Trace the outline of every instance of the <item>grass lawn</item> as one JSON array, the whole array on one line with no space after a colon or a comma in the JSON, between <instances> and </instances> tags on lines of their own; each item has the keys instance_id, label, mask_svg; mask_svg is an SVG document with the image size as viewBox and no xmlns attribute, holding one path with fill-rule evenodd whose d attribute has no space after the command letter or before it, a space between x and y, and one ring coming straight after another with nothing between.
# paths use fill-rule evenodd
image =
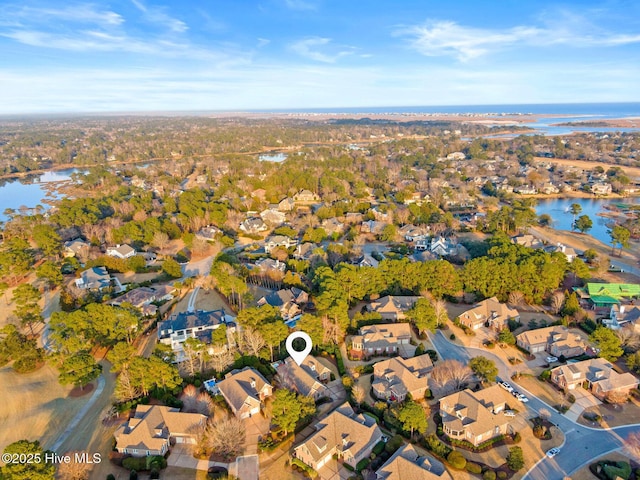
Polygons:
<instances>
[{"instance_id":1,"label":"grass lawn","mask_svg":"<svg viewBox=\"0 0 640 480\"><path fill-rule=\"evenodd\" d=\"M595 459L593 459L591 463L595 463L602 460L623 461L629 461L628 457L619 451L615 451L604 455ZM588 464L571 475L571 480L593 480L597 478L590 472Z\"/></svg>"},{"instance_id":2,"label":"grass lawn","mask_svg":"<svg viewBox=\"0 0 640 480\"><path fill-rule=\"evenodd\" d=\"M589 408L584 412L594 412L601 416L603 420L599 423L601 427L615 427L637 423L640 418L640 404L635 400L631 400L622 405L617 405L603 404ZM593 424L587 420L581 415L577 422L584 425L593 426Z\"/></svg>"},{"instance_id":3,"label":"grass lawn","mask_svg":"<svg viewBox=\"0 0 640 480\"><path fill-rule=\"evenodd\" d=\"M91 394L76 398L67 397L72 387L63 387L58 382L58 370L46 365L36 371L28 374L17 374L8 366L0 367L0 385L10 386L10 392L6 392L0 405L0 450L4 449L7 445L21 439L39 440L45 447L55 441L61 430L61 426L66 425L89 399Z\"/></svg>"}]
</instances>

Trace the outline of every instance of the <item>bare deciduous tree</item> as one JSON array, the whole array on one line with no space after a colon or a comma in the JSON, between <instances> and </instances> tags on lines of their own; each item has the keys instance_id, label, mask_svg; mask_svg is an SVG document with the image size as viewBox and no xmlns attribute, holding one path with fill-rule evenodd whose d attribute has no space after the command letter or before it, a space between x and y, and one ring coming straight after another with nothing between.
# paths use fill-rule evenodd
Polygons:
<instances>
[{"instance_id":1,"label":"bare deciduous tree","mask_svg":"<svg viewBox=\"0 0 640 480\"><path fill-rule=\"evenodd\" d=\"M196 444L194 444L194 453L202 455L214 452L225 458L230 459L239 455L243 452L245 443L245 427L243 421L233 416L231 416L214 421L211 417L206 425L196 437Z\"/></svg>"},{"instance_id":2,"label":"bare deciduous tree","mask_svg":"<svg viewBox=\"0 0 640 480\"><path fill-rule=\"evenodd\" d=\"M232 350L228 349L226 349L216 352L211 355L207 356L208 363L211 367L213 369L218 372L222 372L230 365L234 362L234 355Z\"/></svg>"},{"instance_id":3,"label":"bare deciduous tree","mask_svg":"<svg viewBox=\"0 0 640 480\"><path fill-rule=\"evenodd\" d=\"M194 385L190 384L184 388L182 393L180 399L183 403L183 411L188 412L195 412L197 403L198 389Z\"/></svg>"},{"instance_id":4,"label":"bare deciduous tree","mask_svg":"<svg viewBox=\"0 0 640 480\"><path fill-rule=\"evenodd\" d=\"M509 293L508 299L508 303L512 305L517 306L524 304L524 296L522 292L518 291L514 291Z\"/></svg>"},{"instance_id":5,"label":"bare deciduous tree","mask_svg":"<svg viewBox=\"0 0 640 480\"><path fill-rule=\"evenodd\" d=\"M626 452L637 461L640 461L640 432L630 432L627 436L623 442Z\"/></svg>"},{"instance_id":6,"label":"bare deciduous tree","mask_svg":"<svg viewBox=\"0 0 640 480\"><path fill-rule=\"evenodd\" d=\"M355 401L359 404L363 403L363 402L365 398L365 392L363 388L359 385L355 385L352 389L352 395Z\"/></svg>"},{"instance_id":7,"label":"bare deciduous tree","mask_svg":"<svg viewBox=\"0 0 640 480\"><path fill-rule=\"evenodd\" d=\"M550 305L554 314L558 314L562 309L565 301L565 297L563 293L558 291L557 291L555 292L554 292L551 298Z\"/></svg>"},{"instance_id":8,"label":"bare deciduous tree","mask_svg":"<svg viewBox=\"0 0 640 480\"><path fill-rule=\"evenodd\" d=\"M92 464L85 462L79 462L77 461L84 452L79 452L75 451L73 452L68 452L64 454L70 458L70 462L61 462L58 467L57 478L61 480L88 480L92 468Z\"/></svg>"},{"instance_id":9,"label":"bare deciduous tree","mask_svg":"<svg viewBox=\"0 0 640 480\"><path fill-rule=\"evenodd\" d=\"M622 404L627 402L629 396L627 392L618 391L614 390L607 393L605 396L606 401L611 404Z\"/></svg>"},{"instance_id":10,"label":"bare deciduous tree","mask_svg":"<svg viewBox=\"0 0 640 480\"><path fill-rule=\"evenodd\" d=\"M161 231L157 231L159 232L154 233L153 238L151 244L156 247L161 251L165 249L169 243L170 239L167 233Z\"/></svg>"},{"instance_id":11,"label":"bare deciduous tree","mask_svg":"<svg viewBox=\"0 0 640 480\"><path fill-rule=\"evenodd\" d=\"M446 302L441 299L437 299L432 302L435 312L436 319L438 326L446 324L448 317L448 313L446 307Z\"/></svg>"},{"instance_id":12,"label":"bare deciduous tree","mask_svg":"<svg viewBox=\"0 0 640 480\"><path fill-rule=\"evenodd\" d=\"M263 338L258 331L251 328L245 328L239 336L239 341L240 349L246 354L257 356L260 350L265 346L265 342Z\"/></svg>"},{"instance_id":13,"label":"bare deciduous tree","mask_svg":"<svg viewBox=\"0 0 640 480\"><path fill-rule=\"evenodd\" d=\"M471 379L473 374L469 367L456 360L446 360L439 363L432 371L430 381L435 389L443 393L451 393L459 390L465 386Z\"/></svg>"},{"instance_id":14,"label":"bare deciduous tree","mask_svg":"<svg viewBox=\"0 0 640 480\"><path fill-rule=\"evenodd\" d=\"M616 334L620 341L621 345L625 351L630 352L634 352L640 350L640 335L635 332L634 328L630 327L626 327L615 331Z\"/></svg>"}]
</instances>

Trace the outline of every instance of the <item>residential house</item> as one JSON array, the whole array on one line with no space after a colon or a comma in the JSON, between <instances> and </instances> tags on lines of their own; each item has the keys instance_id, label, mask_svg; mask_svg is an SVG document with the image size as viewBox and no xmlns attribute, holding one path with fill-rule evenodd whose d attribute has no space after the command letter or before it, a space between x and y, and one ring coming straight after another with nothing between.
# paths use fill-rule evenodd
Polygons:
<instances>
[{"instance_id":1,"label":"residential house","mask_svg":"<svg viewBox=\"0 0 640 480\"><path fill-rule=\"evenodd\" d=\"M372 255L366 253L358 257L352 263L360 267L372 267L377 268L379 264L379 261L375 259Z\"/></svg>"},{"instance_id":2,"label":"residential house","mask_svg":"<svg viewBox=\"0 0 640 480\"><path fill-rule=\"evenodd\" d=\"M429 231L428 227L416 226L411 224L407 224L402 227L398 230L399 234L408 242L415 242L419 240L425 240L429 238Z\"/></svg>"},{"instance_id":3,"label":"residential house","mask_svg":"<svg viewBox=\"0 0 640 480\"><path fill-rule=\"evenodd\" d=\"M610 394L615 394L628 395L630 391L636 388L640 382L632 373L619 373L615 371L612 364L608 361L602 358L594 358L579 362L562 365L551 370L551 375L550 380L560 388L566 391L575 390L577 387L584 386L594 394L598 399L603 400Z\"/></svg>"},{"instance_id":4,"label":"residential house","mask_svg":"<svg viewBox=\"0 0 640 480\"><path fill-rule=\"evenodd\" d=\"M171 346L176 356L176 361L180 361L184 355L183 344L188 338L197 338L206 343L210 343L212 331L224 324L235 327L234 321L234 317L227 315L223 309L218 310L208 311L181 312L171 315L169 319L159 323L157 333L159 342Z\"/></svg>"},{"instance_id":5,"label":"residential house","mask_svg":"<svg viewBox=\"0 0 640 480\"><path fill-rule=\"evenodd\" d=\"M127 259L136 255L136 250L130 246L126 244L120 245L119 244L114 247L107 247L106 251L106 255L122 259Z\"/></svg>"},{"instance_id":6,"label":"residential house","mask_svg":"<svg viewBox=\"0 0 640 480\"><path fill-rule=\"evenodd\" d=\"M523 195L534 195L538 193L537 189L535 186L531 185L524 185L516 187L512 190L516 193Z\"/></svg>"},{"instance_id":7,"label":"residential house","mask_svg":"<svg viewBox=\"0 0 640 480\"><path fill-rule=\"evenodd\" d=\"M549 253L553 253L558 252L562 253L566 256L568 261L571 262L577 257L576 251L571 247L569 247L559 242L555 245L549 245L543 249Z\"/></svg>"},{"instance_id":8,"label":"residential house","mask_svg":"<svg viewBox=\"0 0 640 480\"><path fill-rule=\"evenodd\" d=\"M269 228L261 218L251 217L246 219L240 224L239 228L242 232L253 235L267 230Z\"/></svg>"},{"instance_id":9,"label":"residential house","mask_svg":"<svg viewBox=\"0 0 640 480\"><path fill-rule=\"evenodd\" d=\"M620 303L621 300L628 300L640 298L640 284L601 283L587 283L586 289L587 297L593 305L597 307L606 306L610 308L612 305Z\"/></svg>"},{"instance_id":10,"label":"residential house","mask_svg":"<svg viewBox=\"0 0 640 480\"><path fill-rule=\"evenodd\" d=\"M234 370L226 375L224 379L217 384L219 390L235 416L241 419L249 418L254 415L259 414L264 401L268 397L272 395L273 389L271 385L259 372L250 367L246 367L241 370Z\"/></svg>"},{"instance_id":11,"label":"residential house","mask_svg":"<svg viewBox=\"0 0 640 480\"><path fill-rule=\"evenodd\" d=\"M254 190L250 193L251 197L257 198L261 201L265 201L266 197L266 190L261 188L259 188Z\"/></svg>"},{"instance_id":12,"label":"residential house","mask_svg":"<svg viewBox=\"0 0 640 480\"><path fill-rule=\"evenodd\" d=\"M269 258L263 258L256 261L254 265L258 270L263 273L272 272L280 272L284 273L286 270L286 263L276 260Z\"/></svg>"},{"instance_id":13,"label":"residential house","mask_svg":"<svg viewBox=\"0 0 640 480\"><path fill-rule=\"evenodd\" d=\"M75 280L75 284L79 289L94 290L101 290L111 286L111 277L108 273L105 267L93 267L81 272L80 277Z\"/></svg>"},{"instance_id":14,"label":"residential house","mask_svg":"<svg viewBox=\"0 0 640 480\"><path fill-rule=\"evenodd\" d=\"M337 219L335 218L330 218L322 221L321 225L324 229L328 235L338 234L342 234L345 230L345 224Z\"/></svg>"},{"instance_id":15,"label":"residential house","mask_svg":"<svg viewBox=\"0 0 640 480\"><path fill-rule=\"evenodd\" d=\"M192 444L196 442L196 429L204 426L207 417L201 414L180 412L178 408L156 405L148 405L138 404L133 415L114 432L116 443L115 447L119 453L140 457L155 455L164 456L168 451L172 443Z\"/></svg>"},{"instance_id":16,"label":"residential house","mask_svg":"<svg viewBox=\"0 0 640 480\"><path fill-rule=\"evenodd\" d=\"M264 244L264 249L266 253L270 253L274 248L278 247L282 247L286 249L297 245L298 244L297 240L284 235L275 235L267 238Z\"/></svg>"},{"instance_id":17,"label":"residential house","mask_svg":"<svg viewBox=\"0 0 640 480\"><path fill-rule=\"evenodd\" d=\"M368 220L362 222L360 229L362 233L369 233L377 235L381 234L388 223L374 220Z\"/></svg>"},{"instance_id":18,"label":"residential house","mask_svg":"<svg viewBox=\"0 0 640 480\"><path fill-rule=\"evenodd\" d=\"M214 240L217 236L223 234L222 230L214 226L210 225L200 229L195 235L199 238L209 241L210 240Z\"/></svg>"},{"instance_id":19,"label":"residential house","mask_svg":"<svg viewBox=\"0 0 640 480\"><path fill-rule=\"evenodd\" d=\"M330 380L331 370L328 366L322 363L322 359L308 355L299 366L291 357L286 358L284 362L277 362L276 371L280 380L280 384L284 387L294 391L301 395L310 397L317 401L324 397L329 397L329 391L325 384Z\"/></svg>"},{"instance_id":20,"label":"residential house","mask_svg":"<svg viewBox=\"0 0 640 480\"><path fill-rule=\"evenodd\" d=\"M464 258L470 258L469 253L464 246L452 239L445 239L442 235L431 239L429 250L432 254L438 257L453 256Z\"/></svg>"},{"instance_id":21,"label":"residential house","mask_svg":"<svg viewBox=\"0 0 640 480\"><path fill-rule=\"evenodd\" d=\"M608 195L612 193L612 186L610 183L602 182L597 182L591 185L591 192L596 195Z\"/></svg>"},{"instance_id":22,"label":"residential house","mask_svg":"<svg viewBox=\"0 0 640 480\"><path fill-rule=\"evenodd\" d=\"M433 368L433 364L429 355L426 354L407 359L399 358L393 358L375 363L374 368L374 379L371 386L373 393L376 398L394 402L403 402L409 394L414 399L419 400L424 398L425 392L428 387L428 376Z\"/></svg>"},{"instance_id":23,"label":"residential house","mask_svg":"<svg viewBox=\"0 0 640 480\"><path fill-rule=\"evenodd\" d=\"M288 197L282 200L278 203L277 210L283 212L288 212L292 211L295 207L295 202L292 198Z\"/></svg>"},{"instance_id":24,"label":"residential house","mask_svg":"<svg viewBox=\"0 0 640 480\"><path fill-rule=\"evenodd\" d=\"M544 247L543 242L536 237L530 234L524 234L522 235L515 236L511 238L513 243L519 245L534 249L540 249Z\"/></svg>"},{"instance_id":25,"label":"residential house","mask_svg":"<svg viewBox=\"0 0 640 480\"><path fill-rule=\"evenodd\" d=\"M171 300L175 291L175 287L169 285L148 287L141 287L130 290L124 294L110 301L110 304L119 306L127 302L141 311L145 315L150 316L156 314L158 308L151 303L158 302L162 302Z\"/></svg>"},{"instance_id":26,"label":"residential house","mask_svg":"<svg viewBox=\"0 0 640 480\"><path fill-rule=\"evenodd\" d=\"M396 323L394 324L381 324L365 326L359 329L359 335L352 336L352 355L359 357L369 357L377 355L400 355L404 358L410 358L416 350L410 343L411 337L411 329L409 323Z\"/></svg>"},{"instance_id":27,"label":"residential house","mask_svg":"<svg viewBox=\"0 0 640 480\"><path fill-rule=\"evenodd\" d=\"M542 193L547 194L554 194L559 193L560 189L558 187L551 183L547 182L540 189Z\"/></svg>"},{"instance_id":28,"label":"residential house","mask_svg":"<svg viewBox=\"0 0 640 480\"><path fill-rule=\"evenodd\" d=\"M303 443L294 449L295 457L317 471L323 467L335 456L353 468L362 460L369 457L375 445L382 440L383 436L376 422L372 417L361 414L356 415L347 402L336 409L327 417L316 424L317 432Z\"/></svg>"},{"instance_id":29,"label":"residential house","mask_svg":"<svg viewBox=\"0 0 640 480\"><path fill-rule=\"evenodd\" d=\"M320 248L317 244L309 242L304 242L306 243L298 244L293 254L293 258L297 260L309 260L313 257L315 249Z\"/></svg>"},{"instance_id":30,"label":"residential house","mask_svg":"<svg viewBox=\"0 0 640 480\"><path fill-rule=\"evenodd\" d=\"M422 192L413 192L408 194L403 201L403 205L408 205L415 204L420 206L424 203L429 201L430 197L426 194Z\"/></svg>"},{"instance_id":31,"label":"residential house","mask_svg":"<svg viewBox=\"0 0 640 480\"><path fill-rule=\"evenodd\" d=\"M569 358L585 354L587 346L579 335L571 333L566 327L560 326L550 326L526 331L516 336L516 341L518 346L532 354L546 352L553 356Z\"/></svg>"},{"instance_id":32,"label":"residential house","mask_svg":"<svg viewBox=\"0 0 640 480\"><path fill-rule=\"evenodd\" d=\"M498 436L512 433L513 429L510 424L510 419L503 414L506 406L505 393L498 385L475 392L469 389L458 392L440 399L440 413L443 424L443 430L451 439L463 440L477 446Z\"/></svg>"},{"instance_id":33,"label":"residential house","mask_svg":"<svg viewBox=\"0 0 640 480\"><path fill-rule=\"evenodd\" d=\"M602 321L602 324L613 330L618 330L622 328L631 328L635 330L640 329L640 307L632 305L622 305L614 304L611 308L609 318Z\"/></svg>"},{"instance_id":34,"label":"residential house","mask_svg":"<svg viewBox=\"0 0 640 480\"><path fill-rule=\"evenodd\" d=\"M445 469L442 463L433 458L423 454L419 454L415 446L411 444L404 444L401 448L396 451L376 472L375 480L442 480L451 478Z\"/></svg>"},{"instance_id":35,"label":"residential house","mask_svg":"<svg viewBox=\"0 0 640 480\"><path fill-rule=\"evenodd\" d=\"M88 254L90 247L89 243L79 239L75 239L64 243L64 248L63 253L64 257L77 257L85 256Z\"/></svg>"},{"instance_id":36,"label":"residential house","mask_svg":"<svg viewBox=\"0 0 640 480\"><path fill-rule=\"evenodd\" d=\"M260 212L260 216L265 223L275 226L283 224L286 220L286 214L276 209L270 208Z\"/></svg>"},{"instance_id":37,"label":"residential house","mask_svg":"<svg viewBox=\"0 0 640 480\"><path fill-rule=\"evenodd\" d=\"M508 326L508 320L520 321L520 316L518 311L499 301L495 296L478 303L472 308L459 315L459 320L461 324L473 330L475 330L487 324L491 328L499 331Z\"/></svg>"},{"instance_id":38,"label":"residential house","mask_svg":"<svg viewBox=\"0 0 640 480\"><path fill-rule=\"evenodd\" d=\"M283 319L286 321L290 320L302 313L302 309L309 300L309 295L303 290L294 287L287 289L282 289L260 298L256 304L260 307L266 305L278 308Z\"/></svg>"},{"instance_id":39,"label":"residential house","mask_svg":"<svg viewBox=\"0 0 640 480\"><path fill-rule=\"evenodd\" d=\"M403 320L406 318L405 312L412 308L417 301L422 297L416 296L394 296L388 295L373 301L366 307L368 311L379 313L384 320L390 320L394 321Z\"/></svg>"},{"instance_id":40,"label":"residential house","mask_svg":"<svg viewBox=\"0 0 640 480\"><path fill-rule=\"evenodd\" d=\"M316 194L310 191L305 189L300 191L293 196L293 201L297 204L310 204L315 203L320 201L320 197Z\"/></svg>"}]
</instances>

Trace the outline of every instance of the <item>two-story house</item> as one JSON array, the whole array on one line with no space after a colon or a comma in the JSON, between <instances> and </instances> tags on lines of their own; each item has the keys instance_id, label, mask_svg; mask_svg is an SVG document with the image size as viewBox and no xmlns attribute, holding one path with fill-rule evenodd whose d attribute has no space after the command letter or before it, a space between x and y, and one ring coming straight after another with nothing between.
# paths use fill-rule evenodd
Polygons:
<instances>
[{"instance_id":1,"label":"two-story house","mask_svg":"<svg viewBox=\"0 0 640 480\"><path fill-rule=\"evenodd\" d=\"M265 399L272 395L273 388L269 382L256 370L248 366L241 370L234 370L226 375L224 379L217 384L219 390L235 416L241 419L249 418L254 415L259 414Z\"/></svg>"},{"instance_id":2,"label":"two-story house","mask_svg":"<svg viewBox=\"0 0 640 480\"><path fill-rule=\"evenodd\" d=\"M369 457L375 445L382 440L382 433L376 422L372 417L360 414L356 415L347 402L336 409L327 417L316 424L317 432L304 442L294 449L295 457L317 471L321 469L331 460L334 455L340 460L354 468L362 460Z\"/></svg>"},{"instance_id":3,"label":"two-story house","mask_svg":"<svg viewBox=\"0 0 640 480\"><path fill-rule=\"evenodd\" d=\"M393 324L381 324L365 326L360 328L359 335L352 336L352 355L363 358L379 355L400 355L405 358L411 357L415 351L415 347L411 346L410 342L411 338L411 329L409 323L395 323Z\"/></svg>"},{"instance_id":4,"label":"two-story house","mask_svg":"<svg viewBox=\"0 0 640 480\"><path fill-rule=\"evenodd\" d=\"M520 321L520 316L518 311L499 301L496 296L477 303L473 308L464 312L459 315L459 320L461 324L473 330L480 328L486 324L493 329L499 331L507 327L509 320Z\"/></svg>"},{"instance_id":5,"label":"two-story house","mask_svg":"<svg viewBox=\"0 0 640 480\"><path fill-rule=\"evenodd\" d=\"M423 398L428 385L428 378L429 374L433 368L433 364L429 355L425 355L427 354L407 359L399 358L393 358L375 363L374 368L374 378L371 386L373 393L376 398L394 402L403 402L409 394L414 399L418 400Z\"/></svg>"}]
</instances>

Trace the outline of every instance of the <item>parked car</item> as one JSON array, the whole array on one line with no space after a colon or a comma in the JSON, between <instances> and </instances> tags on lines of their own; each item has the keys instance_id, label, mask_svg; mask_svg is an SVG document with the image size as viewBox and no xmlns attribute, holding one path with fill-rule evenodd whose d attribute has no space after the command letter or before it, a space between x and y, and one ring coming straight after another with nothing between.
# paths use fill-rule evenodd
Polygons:
<instances>
[{"instance_id":1,"label":"parked car","mask_svg":"<svg viewBox=\"0 0 640 480\"><path fill-rule=\"evenodd\" d=\"M546 357L546 362L549 363L557 362L558 360L558 358L554 356L550 356Z\"/></svg>"},{"instance_id":2,"label":"parked car","mask_svg":"<svg viewBox=\"0 0 640 480\"><path fill-rule=\"evenodd\" d=\"M509 417L514 417L516 416L516 412L512 410L506 410L503 412L504 416Z\"/></svg>"},{"instance_id":3,"label":"parked car","mask_svg":"<svg viewBox=\"0 0 640 480\"><path fill-rule=\"evenodd\" d=\"M511 385L503 381L499 383L500 387L511 393L514 389Z\"/></svg>"},{"instance_id":4,"label":"parked car","mask_svg":"<svg viewBox=\"0 0 640 480\"><path fill-rule=\"evenodd\" d=\"M529 398L522 394L518 394L518 396L516 398L520 401L524 403L528 403L529 402Z\"/></svg>"},{"instance_id":5,"label":"parked car","mask_svg":"<svg viewBox=\"0 0 640 480\"><path fill-rule=\"evenodd\" d=\"M560 451L560 448L554 447L556 448L552 448L546 452L546 456L550 458L552 458L557 455Z\"/></svg>"},{"instance_id":6,"label":"parked car","mask_svg":"<svg viewBox=\"0 0 640 480\"><path fill-rule=\"evenodd\" d=\"M520 394L520 392L516 390L512 390L510 393L515 397L517 398Z\"/></svg>"},{"instance_id":7,"label":"parked car","mask_svg":"<svg viewBox=\"0 0 640 480\"><path fill-rule=\"evenodd\" d=\"M625 270L621 267L615 265L611 263L608 269L609 272L623 273L624 271Z\"/></svg>"}]
</instances>

